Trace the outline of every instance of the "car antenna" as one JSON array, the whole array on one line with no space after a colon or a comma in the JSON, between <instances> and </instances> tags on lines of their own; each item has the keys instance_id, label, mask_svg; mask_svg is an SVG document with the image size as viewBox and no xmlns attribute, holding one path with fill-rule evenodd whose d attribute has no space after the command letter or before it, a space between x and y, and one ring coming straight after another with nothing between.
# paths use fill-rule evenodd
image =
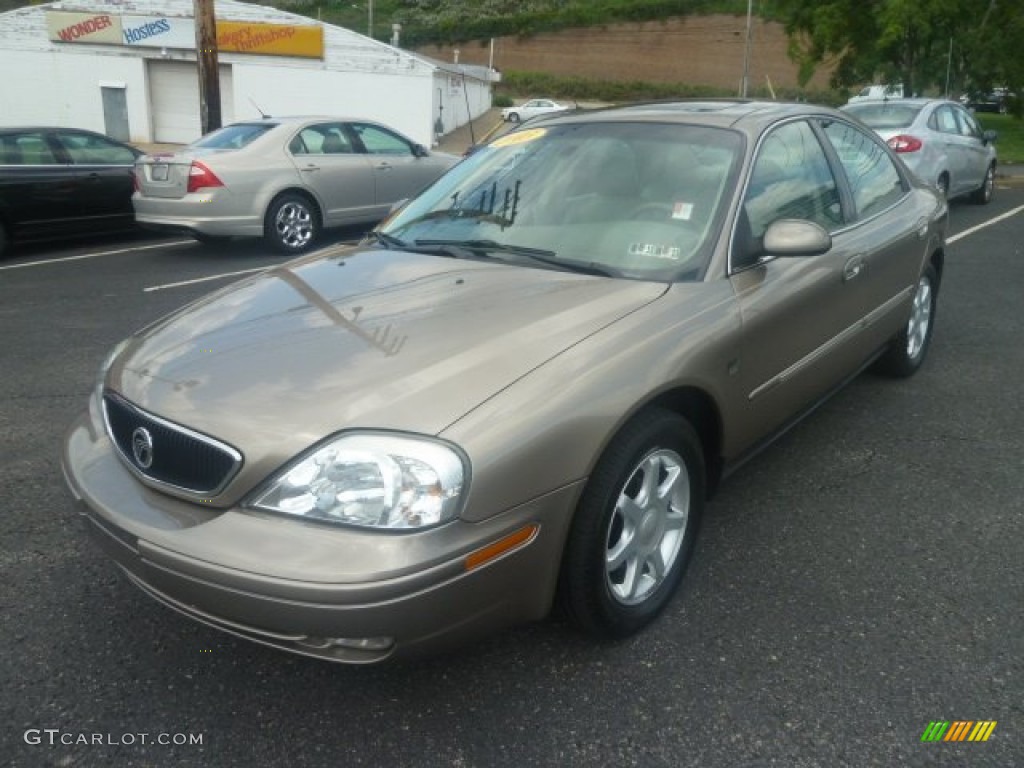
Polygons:
<instances>
[{"instance_id":1,"label":"car antenna","mask_svg":"<svg viewBox=\"0 0 1024 768\"><path fill-rule=\"evenodd\" d=\"M249 100L260 114L262 119L270 119L271 115L264 113L262 109L256 104L255 100L250 97L249 96Z\"/></svg>"}]
</instances>

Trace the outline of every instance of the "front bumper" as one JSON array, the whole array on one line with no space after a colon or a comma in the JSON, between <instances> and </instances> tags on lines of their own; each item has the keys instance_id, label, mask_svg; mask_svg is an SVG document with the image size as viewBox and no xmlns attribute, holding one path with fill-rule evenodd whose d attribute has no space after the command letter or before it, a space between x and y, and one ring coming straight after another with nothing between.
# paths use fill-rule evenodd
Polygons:
<instances>
[{"instance_id":1,"label":"front bumper","mask_svg":"<svg viewBox=\"0 0 1024 768\"><path fill-rule=\"evenodd\" d=\"M460 521L417 533L368 532L250 512L239 508L216 509L168 497L141 484L122 464L108 438L87 415L73 425L64 443L64 472L88 530L135 584L159 601L203 623L273 647L335 661L361 663L446 649L509 625L543 618L549 611L555 589L563 544L580 484L573 484L474 524ZM467 569L466 556L529 526L538 526L531 537L480 567ZM355 572L349 563L367 563L370 550L373 572Z\"/></svg>"}]
</instances>

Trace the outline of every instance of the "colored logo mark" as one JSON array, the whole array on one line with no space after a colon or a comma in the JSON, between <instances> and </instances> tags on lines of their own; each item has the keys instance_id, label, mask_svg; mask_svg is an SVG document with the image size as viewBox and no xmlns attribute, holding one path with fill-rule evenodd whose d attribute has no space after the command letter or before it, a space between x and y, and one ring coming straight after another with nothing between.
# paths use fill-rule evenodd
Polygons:
<instances>
[{"instance_id":1,"label":"colored logo mark","mask_svg":"<svg viewBox=\"0 0 1024 768\"><path fill-rule=\"evenodd\" d=\"M935 742L939 741L954 742L961 742L965 741L976 742L987 741L997 725L997 721L931 721L921 736L921 742Z\"/></svg>"}]
</instances>

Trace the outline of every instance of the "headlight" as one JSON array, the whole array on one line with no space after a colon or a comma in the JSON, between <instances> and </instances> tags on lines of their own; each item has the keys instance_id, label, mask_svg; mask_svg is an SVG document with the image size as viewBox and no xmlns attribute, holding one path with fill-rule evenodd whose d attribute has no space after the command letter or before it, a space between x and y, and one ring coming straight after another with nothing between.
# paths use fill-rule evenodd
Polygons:
<instances>
[{"instance_id":1,"label":"headlight","mask_svg":"<svg viewBox=\"0 0 1024 768\"><path fill-rule=\"evenodd\" d=\"M341 436L288 466L252 498L249 507L313 519L373 528L400 529L420 529L450 520L457 515L466 474L463 459L450 446L427 439L379 433L358 433Z\"/></svg>"}]
</instances>

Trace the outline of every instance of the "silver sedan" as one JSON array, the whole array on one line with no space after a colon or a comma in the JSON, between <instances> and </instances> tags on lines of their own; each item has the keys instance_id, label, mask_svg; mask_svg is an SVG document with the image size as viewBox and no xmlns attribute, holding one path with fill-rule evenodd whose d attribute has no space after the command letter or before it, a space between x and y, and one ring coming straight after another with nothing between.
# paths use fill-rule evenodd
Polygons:
<instances>
[{"instance_id":1,"label":"silver sedan","mask_svg":"<svg viewBox=\"0 0 1024 768\"><path fill-rule=\"evenodd\" d=\"M233 124L212 132L177 152L142 156L136 165L136 191L132 199L137 221L145 227L183 231L206 243L234 236L261 236L285 254L297 254L311 247L324 227L378 222L396 202L416 195L461 158L432 151L383 125L364 120L319 117L262 119Z\"/></svg>"},{"instance_id":2,"label":"silver sedan","mask_svg":"<svg viewBox=\"0 0 1024 768\"><path fill-rule=\"evenodd\" d=\"M870 127L894 149L907 166L923 180L934 185L950 199L968 194L975 203L986 204L992 199L997 159L994 143L997 137L996 131L983 131L974 116L956 102L938 99L893 99L864 101L842 107Z\"/></svg>"}]
</instances>

